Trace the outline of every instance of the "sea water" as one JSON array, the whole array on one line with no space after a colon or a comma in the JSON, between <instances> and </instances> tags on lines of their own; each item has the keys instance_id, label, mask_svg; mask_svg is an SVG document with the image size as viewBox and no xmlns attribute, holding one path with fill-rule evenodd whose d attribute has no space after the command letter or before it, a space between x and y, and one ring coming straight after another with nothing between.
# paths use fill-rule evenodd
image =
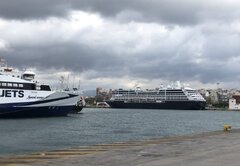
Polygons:
<instances>
[{"instance_id":1,"label":"sea water","mask_svg":"<svg viewBox=\"0 0 240 166\"><path fill-rule=\"evenodd\" d=\"M222 130L223 125L231 125L233 129L236 128L240 128L240 112L234 111L182 110L166 110L144 109L107 109L85 108L78 114L70 114L65 117L33 118L11 119L0 119L0 155L21 154L32 152L36 152L82 146L118 142L122 142L130 140L137 140L160 137L164 137L196 133L211 131Z\"/></svg>"}]
</instances>

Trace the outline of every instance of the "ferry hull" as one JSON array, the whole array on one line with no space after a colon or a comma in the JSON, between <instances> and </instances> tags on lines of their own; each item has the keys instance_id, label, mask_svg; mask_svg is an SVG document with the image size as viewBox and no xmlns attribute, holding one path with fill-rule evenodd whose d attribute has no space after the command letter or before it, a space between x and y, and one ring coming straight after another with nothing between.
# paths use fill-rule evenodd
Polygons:
<instances>
[{"instance_id":1,"label":"ferry hull","mask_svg":"<svg viewBox=\"0 0 240 166\"><path fill-rule=\"evenodd\" d=\"M77 101L80 99L79 95L69 94L62 92L57 92L52 94L41 100L39 100L32 102L11 103L0 104L0 117L2 118L6 117L8 118L15 117L13 118L20 117L38 117L59 116L66 116L69 112L73 110L76 105Z\"/></svg>"},{"instance_id":2,"label":"ferry hull","mask_svg":"<svg viewBox=\"0 0 240 166\"><path fill-rule=\"evenodd\" d=\"M80 113L83 108L83 106L74 106L70 112L68 113Z\"/></svg>"},{"instance_id":3,"label":"ferry hull","mask_svg":"<svg viewBox=\"0 0 240 166\"><path fill-rule=\"evenodd\" d=\"M9 118L26 117L41 117L58 116L65 116L72 110L74 106L53 106L51 107L45 106L41 107L28 107L24 108L20 107L1 107L0 117L3 118Z\"/></svg>"},{"instance_id":4,"label":"ferry hull","mask_svg":"<svg viewBox=\"0 0 240 166\"><path fill-rule=\"evenodd\" d=\"M147 109L172 109L189 110L204 110L205 108L206 102L202 101L168 101L161 103L151 103L145 102L147 103L141 102L143 103L133 102L115 101L106 101L110 106L112 108L130 108Z\"/></svg>"}]
</instances>

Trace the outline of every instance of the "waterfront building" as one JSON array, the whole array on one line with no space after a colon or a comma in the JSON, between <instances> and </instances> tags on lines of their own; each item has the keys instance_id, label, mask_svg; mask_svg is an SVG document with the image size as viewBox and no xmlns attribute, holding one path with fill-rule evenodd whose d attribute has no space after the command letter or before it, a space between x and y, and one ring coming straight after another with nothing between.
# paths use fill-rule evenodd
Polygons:
<instances>
[{"instance_id":1,"label":"waterfront building","mask_svg":"<svg viewBox=\"0 0 240 166\"><path fill-rule=\"evenodd\" d=\"M218 95L216 91L214 90L210 90L209 92L209 96L211 101L213 104L218 103L219 99L218 101Z\"/></svg>"},{"instance_id":2,"label":"waterfront building","mask_svg":"<svg viewBox=\"0 0 240 166\"><path fill-rule=\"evenodd\" d=\"M230 99L229 100L229 109L240 109L240 96L234 96Z\"/></svg>"}]
</instances>

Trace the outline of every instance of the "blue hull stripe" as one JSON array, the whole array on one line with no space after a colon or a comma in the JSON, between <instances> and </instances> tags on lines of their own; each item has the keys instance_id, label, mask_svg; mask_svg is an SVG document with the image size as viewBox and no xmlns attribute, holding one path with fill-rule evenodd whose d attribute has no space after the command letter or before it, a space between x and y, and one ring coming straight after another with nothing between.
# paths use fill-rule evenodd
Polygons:
<instances>
[{"instance_id":1,"label":"blue hull stripe","mask_svg":"<svg viewBox=\"0 0 240 166\"><path fill-rule=\"evenodd\" d=\"M54 106L49 107L43 106L45 107L25 107L27 108L21 107L9 107L1 108L0 117L39 117L56 116L65 116L72 110L74 106L58 106L52 107Z\"/></svg>"}]
</instances>

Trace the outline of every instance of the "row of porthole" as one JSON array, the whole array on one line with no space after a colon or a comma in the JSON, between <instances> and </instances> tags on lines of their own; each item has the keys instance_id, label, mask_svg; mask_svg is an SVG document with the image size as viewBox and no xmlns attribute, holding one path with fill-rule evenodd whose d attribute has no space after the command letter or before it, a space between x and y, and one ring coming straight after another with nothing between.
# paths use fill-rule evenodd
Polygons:
<instances>
[{"instance_id":1,"label":"row of porthole","mask_svg":"<svg viewBox=\"0 0 240 166\"><path fill-rule=\"evenodd\" d=\"M0 86L3 87L14 87L19 88L17 87L22 88L23 88L23 84L19 83L12 83L4 82L0 82Z\"/></svg>"}]
</instances>

